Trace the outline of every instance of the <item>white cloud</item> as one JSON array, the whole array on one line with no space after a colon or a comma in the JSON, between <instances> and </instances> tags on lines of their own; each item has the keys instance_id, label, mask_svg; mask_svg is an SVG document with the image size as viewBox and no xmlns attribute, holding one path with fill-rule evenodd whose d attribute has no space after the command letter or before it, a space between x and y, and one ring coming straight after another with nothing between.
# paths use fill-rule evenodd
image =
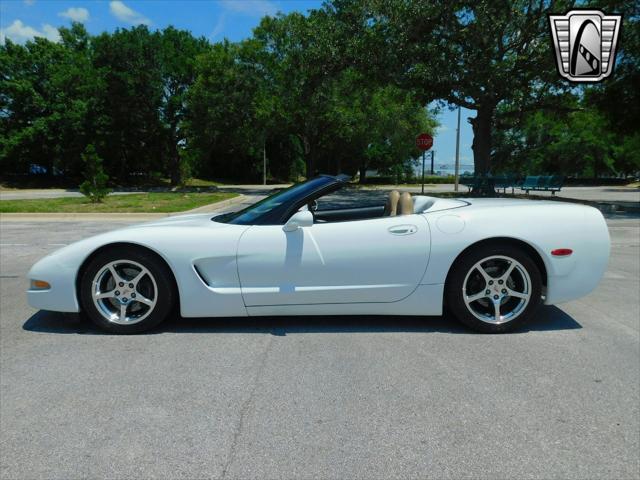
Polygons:
<instances>
[{"instance_id":1,"label":"white cloud","mask_svg":"<svg viewBox=\"0 0 640 480\"><path fill-rule=\"evenodd\" d=\"M152 23L151 20L127 6L122 1L118 0L114 0L109 3L110 11L115 17L124 22L128 23L132 25L137 25L141 24L145 25L149 25Z\"/></svg>"},{"instance_id":2,"label":"white cloud","mask_svg":"<svg viewBox=\"0 0 640 480\"><path fill-rule=\"evenodd\" d=\"M57 13L61 17L67 18L75 22L79 22L84 23L89 19L89 12L86 8L78 7L79 8L70 7L66 11Z\"/></svg>"},{"instance_id":3,"label":"white cloud","mask_svg":"<svg viewBox=\"0 0 640 480\"><path fill-rule=\"evenodd\" d=\"M49 40L54 42L58 42L61 38L58 29L48 24L44 24L43 27L43 36Z\"/></svg>"},{"instance_id":4,"label":"white cloud","mask_svg":"<svg viewBox=\"0 0 640 480\"><path fill-rule=\"evenodd\" d=\"M252 16L261 17L267 15L273 16L277 13L278 9L275 3L269 0L222 0L221 5L228 10Z\"/></svg>"},{"instance_id":5,"label":"white cloud","mask_svg":"<svg viewBox=\"0 0 640 480\"><path fill-rule=\"evenodd\" d=\"M16 19L11 25L4 29L0 29L0 43L5 43L5 37L16 43L23 43L36 37L44 37L51 41L56 42L60 41L60 36L58 30L50 24L42 24L42 32L28 25L26 25L20 20Z\"/></svg>"},{"instance_id":6,"label":"white cloud","mask_svg":"<svg viewBox=\"0 0 640 480\"><path fill-rule=\"evenodd\" d=\"M219 17L216 23L210 36L212 40L216 37L222 33L226 25L226 14L223 12Z\"/></svg>"},{"instance_id":7,"label":"white cloud","mask_svg":"<svg viewBox=\"0 0 640 480\"><path fill-rule=\"evenodd\" d=\"M24 4L28 6L30 6L34 4L35 2L35 0L24 0Z\"/></svg>"}]
</instances>

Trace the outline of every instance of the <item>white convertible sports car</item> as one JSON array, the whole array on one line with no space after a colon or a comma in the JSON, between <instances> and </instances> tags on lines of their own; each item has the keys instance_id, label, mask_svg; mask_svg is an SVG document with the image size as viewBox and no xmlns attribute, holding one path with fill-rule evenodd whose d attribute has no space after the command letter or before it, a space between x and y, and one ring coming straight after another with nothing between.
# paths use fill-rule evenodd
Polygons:
<instances>
[{"instance_id":1,"label":"white convertible sports car","mask_svg":"<svg viewBox=\"0 0 640 480\"><path fill-rule=\"evenodd\" d=\"M29 272L28 302L35 308L64 312L81 312L103 329L117 333L134 333L148 330L178 312L184 317L236 317L273 315L442 315L444 306L466 325L481 332L506 332L531 319L540 303L554 304L582 297L595 289L607 266L610 244L607 226L598 209L570 203L508 199L448 199L391 192L385 205L342 208L319 208L326 196L346 185L344 177L320 176L278 192L241 211L216 216L209 214L177 216L109 232L71 244L38 261Z\"/></svg>"}]
</instances>

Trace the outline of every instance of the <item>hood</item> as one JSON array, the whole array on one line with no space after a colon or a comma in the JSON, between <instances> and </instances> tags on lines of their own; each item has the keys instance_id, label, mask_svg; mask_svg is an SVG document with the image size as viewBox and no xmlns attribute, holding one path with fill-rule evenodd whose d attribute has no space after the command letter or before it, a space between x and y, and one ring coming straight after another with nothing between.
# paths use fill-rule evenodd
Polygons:
<instances>
[{"instance_id":1,"label":"hood","mask_svg":"<svg viewBox=\"0 0 640 480\"><path fill-rule=\"evenodd\" d=\"M189 227L193 226L222 227L228 226L228 224L221 223L212 221L211 219L220 214L212 213L206 213L202 214L173 215L156 220L134 225L126 228L157 227Z\"/></svg>"},{"instance_id":2,"label":"hood","mask_svg":"<svg viewBox=\"0 0 640 480\"><path fill-rule=\"evenodd\" d=\"M135 224L109 231L80 240L53 252L48 256L79 258L80 262L93 250L106 244L125 242L148 246L153 249L154 239L167 236L166 229L176 227L183 230L186 235L198 235L197 228L203 228L217 230L227 229L233 225L211 221L211 218L216 217L215 213L175 215L148 222ZM238 230L247 229L246 225Z\"/></svg>"}]
</instances>

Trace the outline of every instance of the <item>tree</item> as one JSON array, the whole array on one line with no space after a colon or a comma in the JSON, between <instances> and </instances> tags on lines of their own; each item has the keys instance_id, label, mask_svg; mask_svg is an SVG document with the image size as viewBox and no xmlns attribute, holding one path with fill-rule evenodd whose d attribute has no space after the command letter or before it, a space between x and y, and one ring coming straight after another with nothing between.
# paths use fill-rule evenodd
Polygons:
<instances>
[{"instance_id":1,"label":"tree","mask_svg":"<svg viewBox=\"0 0 640 480\"><path fill-rule=\"evenodd\" d=\"M495 171L519 172L521 174L542 174L553 173L588 177L632 175L640 170L640 152L638 148L640 137L638 133L628 134L615 129L607 116L588 102L587 97L580 98L576 96L573 100L573 107L564 112L541 111L529 113L516 123L498 131L495 143L496 147L494 161Z\"/></svg>"},{"instance_id":2,"label":"tree","mask_svg":"<svg viewBox=\"0 0 640 480\"><path fill-rule=\"evenodd\" d=\"M308 177L319 171L355 173L359 169L363 181L368 163L383 163L383 150L387 155L386 162L401 163L413 152L415 135L428 121L427 113L414 94L371 78L363 72L344 63L338 47L341 40L332 17L324 10L311 11L307 17L296 13L264 18L253 34L261 47L257 61L266 73L264 85L271 123L267 130L286 133L296 138L305 162Z\"/></svg>"},{"instance_id":3,"label":"tree","mask_svg":"<svg viewBox=\"0 0 640 480\"><path fill-rule=\"evenodd\" d=\"M23 46L15 44L8 40L0 48L0 156L3 172L28 173L31 164L42 165L51 176L55 170L63 171L68 178L80 178L81 169L80 156L88 139L94 132L98 93L101 89L100 80L89 59L90 38L82 25L74 23L71 28L60 28L62 43L54 43L42 38L36 38Z\"/></svg>"},{"instance_id":4,"label":"tree","mask_svg":"<svg viewBox=\"0 0 640 480\"><path fill-rule=\"evenodd\" d=\"M593 6L597 8L601 8L606 12L617 12L623 14L623 22L620 32L617 46L616 63L612 76L600 83L588 87L585 91L585 99L588 104L594 106L607 117L616 131L626 134L637 134L640 123L640 11L638 7L638 3L630 0L596 1Z\"/></svg>"},{"instance_id":5,"label":"tree","mask_svg":"<svg viewBox=\"0 0 640 480\"><path fill-rule=\"evenodd\" d=\"M542 173L551 172L587 176L636 175L640 170L640 133L637 128L640 121L640 71L637 66L640 59L640 26L638 14L628 13L634 11L633 1L615 1L595 2L589 7L599 8L608 13L614 12L623 13L623 24L618 41L617 59L612 76L600 83L577 87L561 96L554 96L554 108L527 112L522 110L518 116L503 115L503 108L508 114L509 106L501 106L497 112L497 134L495 140L495 163L498 169L528 173Z\"/></svg>"},{"instance_id":6,"label":"tree","mask_svg":"<svg viewBox=\"0 0 640 480\"><path fill-rule=\"evenodd\" d=\"M264 85L268 90L267 97L272 102L265 110L271 113L272 125L277 125L279 130L286 129L297 138L306 166L306 177L313 176L317 170L318 150L321 127L318 122L325 98L321 96L320 90L323 83L330 75L326 59L326 51L321 48L322 41L326 38L326 27L312 11L308 18L299 13L295 13L273 17L264 17L254 32L255 40L260 44L260 55L257 60L268 73L268 82Z\"/></svg>"},{"instance_id":7,"label":"tree","mask_svg":"<svg viewBox=\"0 0 640 480\"><path fill-rule=\"evenodd\" d=\"M112 191L107 187L108 175L103 171L102 160L97 154L93 145L89 144L82 155L82 160L85 166L84 174L85 180L80 186L80 192L84 195L89 198L92 203L101 203L105 197Z\"/></svg>"},{"instance_id":8,"label":"tree","mask_svg":"<svg viewBox=\"0 0 640 480\"><path fill-rule=\"evenodd\" d=\"M165 130L167 145L167 152L169 163L168 168L172 185L179 185L182 181L184 172L187 168L182 161L184 156L181 151L186 141L186 135L184 124L186 114L188 90L195 80L196 63L197 57L207 51L210 47L205 38L196 38L189 32L169 27L159 33L160 71L162 85L161 112L161 120Z\"/></svg>"},{"instance_id":9,"label":"tree","mask_svg":"<svg viewBox=\"0 0 640 480\"><path fill-rule=\"evenodd\" d=\"M343 32L347 53L355 64L374 72L380 78L394 80L397 84L416 92L424 103L439 100L476 111L476 117L469 119L474 131L473 150L476 173L487 173L490 167L497 110L506 103L511 107L502 116L517 116L522 112L546 107L554 108L548 96L562 89L551 51L547 13L567 10L570 2L516 0L511 2L455 0L451 1L419 0L414 1L396 0L337 0L325 8L333 13L339 31Z\"/></svg>"},{"instance_id":10,"label":"tree","mask_svg":"<svg viewBox=\"0 0 640 480\"><path fill-rule=\"evenodd\" d=\"M257 100L261 77L253 64L244 60L243 49L252 47L242 44L233 44L226 41L215 45L198 59L196 81L189 91L187 103L188 109L186 124L188 132L187 145L187 152L197 170L208 177L244 179L257 178L258 148L261 152L264 139L258 126Z\"/></svg>"},{"instance_id":11,"label":"tree","mask_svg":"<svg viewBox=\"0 0 640 480\"><path fill-rule=\"evenodd\" d=\"M365 182L367 169L372 169L387 172L408 161L418 153L415 146L415 137L418 132L425 131L432 132L437 124L427 111L412 94L393 85L368 85L360 72L354 69L346 69L330 82L331 93L324 107L321 120L323 126L320 146L326 157L325 171L354 174L358 170L361 184Z\"/></svg>"},{"instance_id":12,"label":"tree","mask_svg":"<svg viewBox=\"0 0 640 480\"><path fill-rule=\"evenodd\" d=\"M166 150L165 132L160 116L163 94L162 70L159 36L150 32L146 26L139 26L129 30L119 29L112 33L105 33L93 38L93 64L103 78L104 87L98 96L98 110L102 115L102 120L96 135L96 141L103 153L106 171L123 183L130 183L141 177L148 177L151 172L164 170L163 162Z\"/></svg>"}]
</instances>

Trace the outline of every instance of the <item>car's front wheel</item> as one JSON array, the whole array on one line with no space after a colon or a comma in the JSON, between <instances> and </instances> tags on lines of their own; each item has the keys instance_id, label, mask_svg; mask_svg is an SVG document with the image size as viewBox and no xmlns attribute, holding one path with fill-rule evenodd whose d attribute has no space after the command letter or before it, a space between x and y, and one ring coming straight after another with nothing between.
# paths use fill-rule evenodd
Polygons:
<instances>
[{"instance_id":1,"label":"car's front wheel","mask_svg":"<svg viewBox=\"0 0 640 480\"><path fill-rule=\"evenodd\" d=\"M175 302L175 296L171 273L164 263L151 254L143 250L131 247L123 247L108 250L97 254L89 262L80 279L80 298L82 310L95 325L112 333L137 333L151 329L166 319L173 309Z\"/></svg>"},{"instance_id":2,"label":"car's front wheel","mask_svg":"<svg viewBox=\"0 0 640 480\"><path fill-rule=\"evenodd\" d=\"M522 249L509 244L497 245L484 245L477 249L467 253L457 261L447 284L447 303L456 317L466 325L475 330L486 333L500 333L509 331L521 326L532 318L541 302L542 277L537 265Z\"/></svg>"}]
</instances>

